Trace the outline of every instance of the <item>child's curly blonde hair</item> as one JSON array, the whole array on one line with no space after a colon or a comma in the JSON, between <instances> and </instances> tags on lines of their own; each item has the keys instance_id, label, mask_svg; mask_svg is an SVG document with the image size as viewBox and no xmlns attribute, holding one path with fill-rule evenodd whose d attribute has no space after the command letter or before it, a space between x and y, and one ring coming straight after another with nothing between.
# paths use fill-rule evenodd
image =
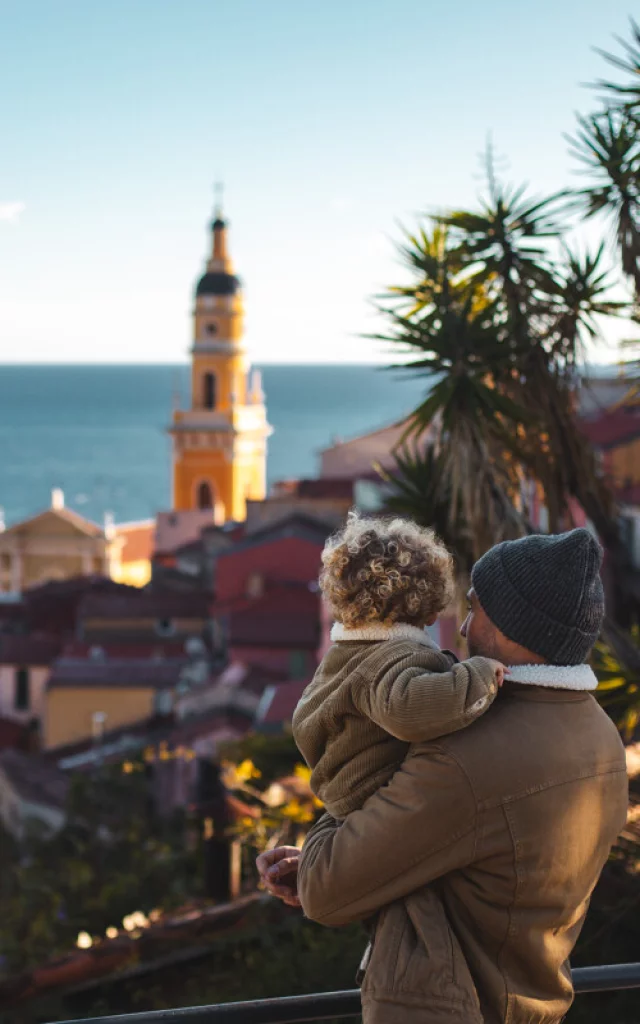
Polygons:
<instances>
[{"instance_id":1,"label":"child's curly blonde hair","mask_svg":"<svg viewBox=\"0 0 640 1024\"><path fill-rule=\"evenodd\" d=\"M449 604L454 594L453 558L433 531L406 520L363 517L351 511L344 528L328 540L322 555L323 567L320 576L320 587L335 619L350 629L377 622L388 625L398 622L423 627L433 621Z\"/></svg>"}]
</instances>

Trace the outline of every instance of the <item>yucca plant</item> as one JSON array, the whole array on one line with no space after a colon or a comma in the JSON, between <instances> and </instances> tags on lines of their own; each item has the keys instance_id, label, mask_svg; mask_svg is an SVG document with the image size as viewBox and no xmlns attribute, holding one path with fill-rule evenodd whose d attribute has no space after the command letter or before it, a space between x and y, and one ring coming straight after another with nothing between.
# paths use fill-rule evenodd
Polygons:
<instances>
[{"instance_id":1,"label":"yucca plant","mask_svg":"<svg viewBox=\"0 0 640 1024\"><path fill-rule=\"evenodd\" d=\"M622 56L601 50L598 51L611 65L629 77L622 82L613 82L602 79L595 84L598 89L604 92L609 103L621 108L636 120L640 122L640 26L634 19L630 19L631 29L631 41L615 37L623 52Z\"/></svg>"},{"instance_id":2,"label":"yucca plant","mask_svg":"<svg viewBox=\"0 0 640 1024\"><path fill-rule=\"evenodd\" d=\"M494 383L498 366L507 376L514 354L504 342L497 306L482 283L470 278L450 244L448 233L438 224L430 235L424 228L417 234L407 236L400 249L404 261L416 278L414 285L391 289L383 310L389 325L388 332L375 336L411 357L401 370L426 376L430 386L422 403L410 415L403 443L409 446L398 452L396 506L401 502L424 522L419 502L438 520L437 529L461 555L465 564L492 543L496 535L520 536L527 527L516 506L520 483L519 468L512 455L513 439L527 414ZM430 445L424 452L425 437Z\"/></svg>"},{"instance_id":3,"label":"yucca plant","mask_svg":"<svg viewBox=\"0 0 640 1024\"><path fill-rule=\"evenodd\" d=\"M568 136L573 155L582 163L584 172L592 178L592 184L573 192L586 217L603 216L612 226L623 273L633 286L636 296L640 296L640 138L638 116L616 107L578 118L578 128L574 137Z\"/></svg>"},{"instance_id":4,"label":"yucca plant","mask_svg":"<svg viewBox=\"0 0 640 1024\"><path fill-rule=\"evenodd\" d=\"M600 701L621 730L626 740L631 740L640 722L640 631L637 626L628 634L624 634L610 624L605 630L604 638L595 648L592 656L593 666L599 681L597 694Z\"/></svg>"}]
</instances>

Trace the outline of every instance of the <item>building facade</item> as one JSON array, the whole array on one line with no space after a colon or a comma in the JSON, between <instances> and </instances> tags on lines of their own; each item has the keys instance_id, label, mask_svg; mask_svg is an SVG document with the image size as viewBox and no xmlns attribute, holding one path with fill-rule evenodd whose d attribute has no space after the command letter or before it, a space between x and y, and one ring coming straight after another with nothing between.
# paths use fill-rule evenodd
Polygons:
<instances>
[{"instance_id":1,"label":"building facade","mask_svg":"<svg viewBox=\"0 0 640 1024\"><path fill-rule=\"evenodd\" d=\"M244 342L243 302L240 281L234 273L228 250L228 226L219 209L212 224L212 248L205 272L196 286L194 315L190 409L175 409L170 429L173 445L173 509L178 512L195 509L211 509L212 521L244 520L247 500L263 500L266 492L266 443L269 432L260 375L256 370L251 375Z\"/></svg>"},{"instance_id":2,"label":"building facade","mask_svg":"<svg viewBox=\"0 0 640 1024\"><path fill-rule=\"evenodd\" d=\"M53 490L51 508L31 518L19 522L0 532L0 591L18 593L26 589L48 581L95 575L106 576L110 574L112 560L116 557L118 544L109 532L64 506L64 494L59 490Z\"/></svg>"}]
</instances>

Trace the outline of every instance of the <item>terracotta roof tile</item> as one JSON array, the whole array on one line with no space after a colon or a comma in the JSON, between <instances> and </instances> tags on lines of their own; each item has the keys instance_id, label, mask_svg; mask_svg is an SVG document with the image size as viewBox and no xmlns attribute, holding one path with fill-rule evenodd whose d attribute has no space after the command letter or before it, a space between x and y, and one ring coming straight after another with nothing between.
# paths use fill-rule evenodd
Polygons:
<instances>
[{"instance_id":1,"label":"terracotta roof tile","mask_svg":"<svg viewBox=\"0 0 640 1024\"><path fill-rule=\"evenodd\" d=\"M60 653L63 658L92 658L96 660L125 659L184 658L185 654L185 641L181 640L170 642L159 640L157 642L141 643L115 643L72 641L64 646Z\"/></svg>"},{"instance_id":2,"label":"terracotta roof tile","mask_svg":"<svg viewBox=\"0 0 640 1024\"><path fill-rule=\"evenodd\" d=\"M182 671L189 662L187 658L177 658L165 659L115 658L103 661L93 660L86 658L74 658L62 657L53 663L48 689L105 687L114 688L144 688L163 689L173 687L178 683Z\"/></svg>"},{"instance_id":3,"label":"terracotta roof tile","mask_svg":"<svg viewBox=\"0 0 640 1024\"><path fill-rule=\"evenodd\" d=\"M139 590L130 587L130 593L121 594L89 594L82 600L78 613L79 619L142 618L171 619L201 618L206 620L209 616L209 599L206 594L173 591Z\"/></svg>"},{"instance_id":4,"label":"terracotta roof tile","mask_svg":"<svg viewBox=\"0 0 640 1024\"><path fill-rule=\"evenodd\" d=\"M115 532L116 538L124 540L120 558L123 563L151 560L154 547L155 529L155 520L149 520L138 522L115 525Z\"/></svg>"},{"instance_id":5,"label":"terracotta roof tile","mask_svg":"<svg viewBox=\"0 0 640 1024\"><path fill-rule=\"evenodd\" d=\"M581 426L582 430L593 444L599 448L607 449L616 447L629 442L640 436L640 409L634 409L623 406L623 407L582 422Z\"/></svg>"},{"instance_id":6,"label":"terracotta roof tile","mask_svg":"<svg viewBox=\"0 0 640 1024\"><path fill-rule=\"evenodd\" d=\"M15 750L5 750L0 753L0 767L18 793L29 802L61 807L65 804L69 783L68 778L53 764L39 755L25 753Z\"/></svg>"},{"instance_id":7,"label":"terracotta roof tile","mask_svg":"<svg viewBox=\"0 0 640 1024\"><path fill-rule=\"evenodd\" d=\"M246 645L273 647L317 647L320 636L320 603L318 594L301 585L270 590L257 599L243 598L226 606L214 608L214 613L227 621L229 645L235 647Z\"/></svg>"},{"instance_id":8,"label":"terracotta roof tile","mask_svg":"<svg viewBox=\"0 0 640 1024\"><path fill-rule=\"evenodd\" d=\"M276 725L291 722L294 711L302 695L310 680L285 682L269 688L265 693L265 697L258 713L258 723L266 725Z\"/></svg>"},{"instance_id":9,"label":"terracotta roof tile","mask_svg":"<svg viewBox=\"0 0 640 1024\"><path fill-rule=\"evenodd\" d=\"M0 717L0 751L7 748L22 749L26 746L28 740L28 729L23 725L10 719Z\"/></svg>"},{"instance_id":10,"label":"terracotta roof tile","mask_svg":"<svg viewBox=\"0 0 640 1024\"><path fill-rule=\"evenodd\" d=\"M19 665L46 666L52 663L60 652L61 644L60 639L49 634L34 633L30 634L22 634L0 633L0 664Z\"/></svg>"}]
</instances>

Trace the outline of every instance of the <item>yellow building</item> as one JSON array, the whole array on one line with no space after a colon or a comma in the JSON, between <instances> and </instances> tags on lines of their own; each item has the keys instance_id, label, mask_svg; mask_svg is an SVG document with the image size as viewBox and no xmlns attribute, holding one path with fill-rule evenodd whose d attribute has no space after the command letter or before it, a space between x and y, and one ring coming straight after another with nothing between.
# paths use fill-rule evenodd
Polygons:
<instances>
[{"instance_id":1,"label":"yellow building","mask_svg":"<svg viewBox=\"0 0 640 1024\"><path fill-rule=\"evenodd\" d=\"M110 530L117 548L111 562L111 577L115 582L143 588L151 580L151 560L154 548L156 524L154 519L135 522L116 524Z\"/></svg>"},{"instance_id":2,"label":"yellow building","mask_svg":"<svg viewBox=\"0 0 640 1024\"><path fill-rule=\"evenodd\" d=\"M247 500L262 500L266 492L266 442L271 430L267 422L260 375L256 370L249 378L249 364L243 339L243 307L240 280L235 276L228 252L228 226L218 208L212 227L212 248L205 272L198 282L195 295L190 409L175 410L170 431L173 441L173 507L176 511L211 508L214 521L245 520Z\"/></svg>"},{"instance_id":3,"label":"yellow building","mask_svg":"<svg viewBox=\"0 0 640 1024\"><path fill-rule=\"evenodd\" d=\"M29 587L52 580L62 580L84 575L109 575L112 559L117 557L118 543L101 527L65 507L63 492L54 489L50 508L35 516L15 524L0 533L0 592L20 592Z\"/></svg>"}]
</instances>

